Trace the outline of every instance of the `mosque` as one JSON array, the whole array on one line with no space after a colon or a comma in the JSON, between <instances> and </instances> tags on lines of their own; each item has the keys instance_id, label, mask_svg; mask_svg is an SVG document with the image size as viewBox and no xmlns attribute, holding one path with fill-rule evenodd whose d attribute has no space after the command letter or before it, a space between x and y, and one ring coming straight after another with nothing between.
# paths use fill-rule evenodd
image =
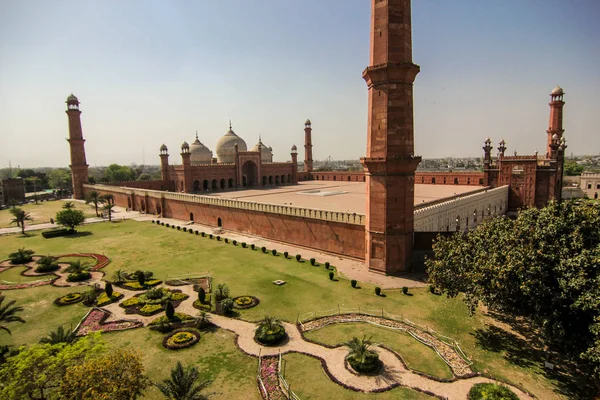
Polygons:
<instances>
[{"instance_id":1,"label":"mosque","mask_svg":"<svg viewBox=\"0 0 600 400\"><path fill-rule=\"evenodd\" d=\"M553 198L560 201L566 144L563 135L563 89L557 86L550 95L550 119L544 155L505 155L506 143L501 139L495 157L491 139L485 139L483 150L484 172L415 172L421 159L414 154L413 83L421 67L412 62L411 0L372 0L370 65L362 73L368 89L368 106L367 153L361 160L364 170L355 172L313 171L312 146L312 123L308 119L304 124L304 169L298 172L298 148L292 145L289 162L273 162L273 149L260 141L249 150L244 140L234 132L231 125L215 146L216 155L197 138L191 145L184 141L180 149L181 165L170 165L168 146L160 145L161 179L152 181L118 182L92 185L88 183L88 172L78 99L73 95L66 98L74 198L81 199L90 191L114 195L115 204L162 218L167 217L264 237L272 240L361 260L369 271L384 274L401 274L422 266L424 257L430 253L432 240L436 235L475 229L482 221L493 216L514 214L522 207L542 207Z\"/></svg>"}]
</instances>

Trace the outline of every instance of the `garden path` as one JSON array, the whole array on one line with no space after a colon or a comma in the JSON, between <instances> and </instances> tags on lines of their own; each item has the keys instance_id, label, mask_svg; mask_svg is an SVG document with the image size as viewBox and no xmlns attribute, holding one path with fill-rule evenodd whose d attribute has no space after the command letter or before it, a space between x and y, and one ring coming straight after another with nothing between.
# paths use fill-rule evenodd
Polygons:
<instances>
[{"instance_id":1,"label":"garden path","mask_svg":"<svg viewBox=\"0 0 600 400\"><path fill-rule=\"evenodd\" d=\"M439 382L417 374L407 369L394 353L384 348L374 347L384 365L384 371L376 376L355 375L346 368L344 361L348 351L345 347L329 348L313 343L305 341L296 325L284 322L284 326L289 338L284 344L274 347L265 347L254 341L255 323L245 321L214 314L210 314L212 323L221 328L231 331L237 335L237 343L241 350L256 357L292 352L304 353L324 360L329 373L344 384L366 392L391 388L399 384L413 388L432 392L438 395L450 399L465 399L469 390L474 384L487 382L498 383L492 379L481 377L476 377L461 379L451 382ZM198 311L192 305L197 296L191 285L176 287L191 297L178 305L177 312L183 312L192 315L197 315ZM157 316L147 317L136 315L125 314L124 310L115 303L104 307L113 314L108 321L121 319L125 318L139 320L146 324L153 320ZM522 400L533 398L527 394L515 387L510 387ZM119 288L115 290L124 294L126 299L139 292Z\"/></svg>"}]
</instances>

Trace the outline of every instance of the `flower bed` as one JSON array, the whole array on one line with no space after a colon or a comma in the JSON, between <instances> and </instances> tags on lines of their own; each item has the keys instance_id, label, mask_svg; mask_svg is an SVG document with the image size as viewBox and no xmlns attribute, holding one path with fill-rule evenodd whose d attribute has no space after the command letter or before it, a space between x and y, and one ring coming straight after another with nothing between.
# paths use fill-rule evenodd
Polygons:
<instances>
[{"instance_id":1,"label":"flower bed","mask_svg":"<svg viewBox=\"0 0 600 400\"><path fill-rule=\"evenodd\" d=\"M158 285L162 283L162 281L160 280L155 279L153 280L149 280L145 282L144 286L140 285L138 281L128 281L116 283L114 284L117 286L125 289L138 291L142 290L146 290L150 287L153 287Z\"/></svg>"},{"instance_id":2,"label":"flower bed","mask_svg":"<svg viewBox=\"0 0 600 400\"><path fill-rule=\"evenodd\" d=\"M234 308L239 309L247 309L252 308L258 305L259 303L259 299L255 297L251 296L240 296L233 299L234 303Z\"/></svg>"},{"instance_id":3,"label":"flower bed","mask_svg":"<svg viewBox=\"0 0 600 400\"><path fill-rule=\"evenodd\" d=\"M111 297L107 296L106 292L103 291L98 297L96 300L96 306L101 307L118 301L124 297L125 296L121 293L117 292L113 292Z\"/></svg>"},{"instance_id":4,"label":"flower bed","mask_svg":"<svg viewBox=\"0 0 600 400\"><path fill-rule=\"evenodd\" d=\"M93 308L84 318L76 330L76 336L84 336L89 333L98 331L107 332L124 330L142 327L143 323L139 321L125 320L121 320L105 322L107 318L111 316L111 313L105 310L97 308Z\"/></svg>"},{"instance_id":5,"label":"flower bed","mask_svg":"<svg viewBox=\"0 0 600 400\"><path fill-rule=\"evenodd\" d=\"M82 281L91 279L92 276L90 272L84 272L80 273L73 273L69 274L67 278L67 282L80 282Z\"/></svg>"},{"instance_id":6,"label":"flower bed","mask_svg":"<svg viewBox=\"0 0 600 400\"><path fill-rule=\"evenodd\" d=\"M108 265L110 261L109 258L103 255L98 254L94 253L81 253L77 254L69 254L57 256L57 258L70 257L88 257L92 258L96 260L96 264L91 268L91 271L97 271Z\"/></svg>"},{"instance_id":7,"label":"flower bed","mask_svg":"<svg viewBox=\"0 0 600 400\"><path fill-rule=\"evenodd\" d=\"M125 309L126 314L139 314L143 316L149 316L157 314L164 310L167 302L171 302L175 309L183 301L190 297L179 290L172 290L165 288L155 288L146 291L146 292L138 294L120 303L119 306Z\"/></svg>"},{"instance_id":8,"label":"flower bed","mask_svg":"<svg viewBox=\"0 0 600 400\"><path fill-rule=\"evenodd\" d=\"M82 301L83 297L81 293L70 293L66 295L58 298L54 300L54 304L58 306L62 306L74 304Z\"/></svg>"},{"instance_id":9,"label":"flower bed","mask_svg":"<svg viewBox=\"0 0 600 400\"><path fill-rule=\"evenodd\" d=\"M166 314L156 319L149 323L149 326L154 326L167 323L178 323L195 320L194 319L194 317L184 313L178 313L176 312L173 317L172 319L167 318Z\"/></svg>"},{"instance_id":10,"label":"flower bed","mask_svg":"<svg viewBox=\"0 0 600 400\"><path fill-rule=\"evenodd\" d=\"M145 305L141 307L138 311L139 314L143 316L151 316L159 313L163 311L164 307L160 304L145 304Z\"/></svg>"},{"instance_id":11,"label":"flower bed","mask_svg":"<svg viewBox=\"0 0 600 400\"><path fill-rule=\"evenodd\" d=\"M264 399L275 400L286 400L287 398L284 394L279 384L278 372L278 360L277 356L269 356L260 358L260 381L262 384L259 388L262 396Z\"/></svg>"},{"instance_id":12,"label":"flower bed","mask_svg":"<svg viewBox=\"0 0 600 400\"><path fill-rule=\"evenodd\" d=\"M287 334L282 324L278 324L271 330L263 329L260 327L256 329L254 337L255 341L260 344L264 346L276 346L283 342L287 338Z\"/></svg>"},{"instance_id":13,"label":"flower bed","mask_svg":"<svg viewBox=\"0 0 600 400\"><path fill-rule=\"evenodd\" d=\"M212 310L212 306L211 303L208 302L202 303L198 300L195 300L193 303L193 307L199 310L204 311L210 311Z\"/></svg>"},{"instance_id":14,"label":"flower bed","mask_svg":"<svg viewBox=\"0 0 600 400\"><path fill-rule=\"evenodd\" d=\"M200 339L200 334L197 330L189 328L185 328L176 330L169 334L164 337L163 342L163 346L168 349L173 350L177 350L190 347L197 343Z\"/></svg>"},{"instance_id":15,"label":"flower bed","mask_svg":"<svg viewBox=\"0 0 600 400\"><path fill-rule=\"evenodd\" d=\"M467 396L468 400L518 400L519 398L515 393L505 386L491 383L478 383L472 386Z\"/></svg>"}]
</instances>

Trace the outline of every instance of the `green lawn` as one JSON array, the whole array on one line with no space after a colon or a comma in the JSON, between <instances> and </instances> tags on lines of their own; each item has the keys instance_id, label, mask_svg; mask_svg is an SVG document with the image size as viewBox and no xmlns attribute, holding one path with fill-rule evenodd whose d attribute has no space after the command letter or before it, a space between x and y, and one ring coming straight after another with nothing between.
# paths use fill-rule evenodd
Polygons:
<instances>
[{"instance_id":1,"label":"green lawn","mask_svg":"<svg viewBox=\"0 0 600 400\"><path fill-rule=\"evenodd\" d=\"M40 280L51 279L55 276L54 275L34 276L24 276L20 274L26 271L30 268L21 266L19 267L13 267L0 273L0 281L4 281L21 283Z\"/></svg>"},{"instance_id":2,"label":"green lawn","mask_svg":"<svg viewBox=\"0 0 600 400\"><path fill-rule=\"evenodd\" d=\"M49 201L40 202L37 204L29 204L18 206L16 207L20 208L29 213L33 220L26 223L26 226L45 223L49 223L51 218L55 219L56 213L62 210L62 206L66 202L59 200ZM12 227L16 227L16 224L11 224L10 221L14 218L10 212L10 207L4 210L0 210L0 228ZM92 207L79 203L74 203L76 209L82 210L87 218L91 217L95 217L95 212Z\"/></svg>"},{"instance_id":3,"label":"green lawn","mask_svg":"<svg viewBox=\"0 0 600 400\"><path fill-rule=\"evenodd\" d=\"M319 360L305 355L291 353L293 354L287 354L283 357L286 363L285 372L285 378L293 391L303 400L317 399L354 400L363 400L375 398L379 400L390 400L394 399L413 400L428 400L434 398L432 397L410 389L400 387L381 393L377 394L354 392L343 388L330 380L325 374L321 367Z\"/></svg>"},{"instance_id":4,"label":"green lawn","mask_svg":"<svg viewBox=\"0 0 600 400\"><path fill-rule=\"evenodd\" d=\"M415 370L420 371L439 378L453 378L453 374L447 364L439 357L435 351L416 340L411 336L400 331L392 330L366 323L346 323L326 326L326 327L305 333L306 337L317 342L335 346L340 345L354 337L361 337L365 335L368 337L372 337L372 341L376 344L383 344L401 354L408 366Z\"/></svg>"},{"instance_id":5,"label":"green lawn","mask_svg":"<svg viewBox=\"0 0 600 400\"><path fill-rule=\"evenodd\" d=\"M214 284L225 283L230 287L232 296L252 295L261 299L258 307L240 312L240 318L253 321L261 319L266 313L294 323L300 313L343 307L382 309L430 327L457 340L467 355L473 358L476 369L523 386L541 398L555 398L556 382L545 377L541 368L544 359L538 352L530 351L528 343L517 342L505 331L492 331L486 324L487 319L481 311L471 318L461 300L429 294L426 289L412 289L412 296L403 295L400 291L385 291L386 297L376 297L372 286L360 283L361 289L353 289L348 280L330 281L324 266L314 267L307 262L299 263L292 259L287 260L281 255L275 256L206 238L145 222L125 221L116 223L97 223L79 229L88 235L42 239L40 232L32 232L30 236L12 235L0 237L0 259L6 259L9 253L21 247L32 249L38 254L98 253L110 256L111 262L104 270L109 278L116 269L132 271L137 269L154 271L156 278L163 280L172 277L209 271L214 279ZM25 308L24 318L29 321L25 324L11 324L13 337L0 333L0 344L18 344L35 342L48 331L60 324L76 324L87 310L80 304L59 308L53 305L52 301L66 292L83 290L42 287L15 291L5 291L8 300L15 299ZM135 342L136 338L155 334L139 329L131 332L107 334L111 341L122 341L121 337L129 335L141 350L150 345L144 341ZM226 357L237 358L241 353L233 347ZM287 285L277 286L271 283L278 278L287 281ZM0 279L6 280L9 275L12 271L0 272ZM400 351L406 358L412 356Z\"/></svg>"}]
</instances>

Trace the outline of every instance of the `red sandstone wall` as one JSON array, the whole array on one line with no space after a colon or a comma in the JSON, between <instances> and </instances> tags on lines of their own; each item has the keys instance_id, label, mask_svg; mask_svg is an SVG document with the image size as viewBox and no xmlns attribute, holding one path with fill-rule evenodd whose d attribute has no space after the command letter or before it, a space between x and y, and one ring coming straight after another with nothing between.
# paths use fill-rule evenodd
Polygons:
<instances>
[{"instance_id":1,"label":"red sandstone wall","mask_svg":"<svg viewBox=\"0 0 600 400\"><path fill-rule=\"evenodd\" d=\"M161 180L155 180L151 181L125 181L119 182L101 183L105 185L122 187L126 187L143 189L154 190L165 190L164 186L165 182Z\"/></svg>"},{"instance_id":2,"label":"red sandstone wall","mask_svg":"<svg viewBox=\"0 0 600 400\"><path fill-rule=\"evenodd\" d=\"M483 172L443 172L434 171L430 172L415 172L415 184L432 184L459 185L484 186L484 176ZM304 173L298 177L302 180L317 180L354 182L361 181L365 181L365 175L363 171L315 171L308 173Z\"/></svg>"}]
</instances>

